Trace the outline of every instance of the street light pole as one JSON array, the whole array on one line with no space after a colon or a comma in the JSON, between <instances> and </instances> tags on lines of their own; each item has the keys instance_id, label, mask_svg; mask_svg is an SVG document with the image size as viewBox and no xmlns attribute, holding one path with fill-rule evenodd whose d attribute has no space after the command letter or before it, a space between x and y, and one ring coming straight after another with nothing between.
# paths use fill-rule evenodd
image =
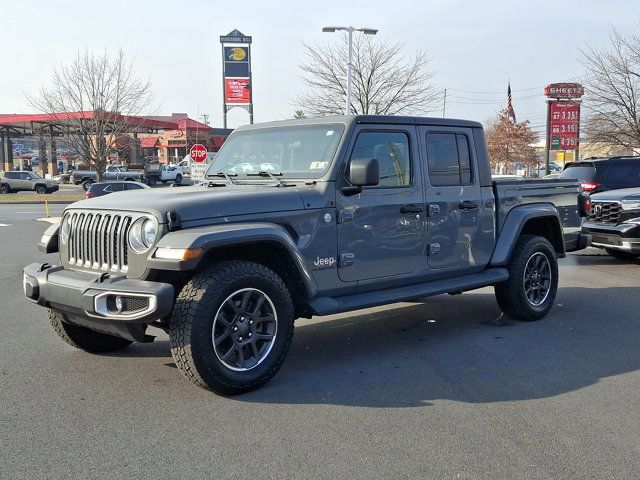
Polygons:
<instances>
[{"instance_id":1,"label":"street light pole","mask_svg":"<svg viewBox=\"0 0 640 480\"><path fill-rule=\"evenodd\" d=\"M349 115L351 112L352 81L352 61L353 39L353 35L354 27L349 26L348 29L348 55L347 78L347 91L346 100L345 115Z\"/></svg>"},{"instance_id":2,"label":"street light pole","mask_svg":"<svg viewBox=\"0 0 640 480\"><path fill-rule=\"evenodd\" d=\"M344 31L348 32L348 53L347 76L347 87L345 115L351 115L352 82L352 68L353 46L353 32L361 32L368 35L376 35L378 31L377 29L369 28L356 28L352 26L330 26L328 27L323 27L321 32L330 33L338 31Z\"/></svg>"}]
</instances>

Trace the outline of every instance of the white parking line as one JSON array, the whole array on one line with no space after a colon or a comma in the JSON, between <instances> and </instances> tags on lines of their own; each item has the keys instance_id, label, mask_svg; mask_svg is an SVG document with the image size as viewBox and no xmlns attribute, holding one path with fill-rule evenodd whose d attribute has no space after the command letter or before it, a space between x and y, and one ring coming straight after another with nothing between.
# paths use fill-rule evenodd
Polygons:
<instances>
[{"instance_id":1,"label":"white parking line","mask_svg":"<svg viewBox=\"0 0 640 480\"><path fill-rule=\"evenodd\" d=\"M0 227L5 227L12 226L12 224L6 224L0 223Z\"/></svg>"}]
</instances>

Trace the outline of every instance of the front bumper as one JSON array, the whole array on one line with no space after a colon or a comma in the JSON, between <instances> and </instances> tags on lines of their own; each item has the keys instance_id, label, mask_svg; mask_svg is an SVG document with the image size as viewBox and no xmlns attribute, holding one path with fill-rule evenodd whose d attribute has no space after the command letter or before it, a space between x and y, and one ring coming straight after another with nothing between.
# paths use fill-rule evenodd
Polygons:
<instances>
[{"instance_id":1,"label":"front bumper","mask_svg":"<svg viewBox=\"0 0 640 480\"><path fill-rule=\"evenodd\" d=\"M61 266L52 266L48 264L33 263L23 269L23 286L25 297L43 307L51 308L62 313L67 321L96 330L105 331L123 336L120 332L129 332L129 335L140 341L132 332L138 331L127 327L127 325L144 325L168 316L171 312L174 300L174 288L170 284L129 279L123 276L66 270Z\"/></svg>"},{"instance_id":2,"label":"front bumper","mask_svg":"<svg viewBox=\"0 0 640 480\"><path fill-rule=\"evenodd\" d=\"M585 222L582 227L582 232L590 234L592 238L592 246L600 248L606 248L634 253L640 253L640 223L627 222L616 225L612 224Z\"/></svg>"}]
</instances>

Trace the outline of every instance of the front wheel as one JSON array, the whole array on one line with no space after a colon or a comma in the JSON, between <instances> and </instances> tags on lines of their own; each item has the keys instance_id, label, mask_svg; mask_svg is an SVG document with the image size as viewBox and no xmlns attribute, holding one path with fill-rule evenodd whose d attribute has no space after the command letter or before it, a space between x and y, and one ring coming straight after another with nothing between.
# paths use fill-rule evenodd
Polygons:
<instances>
[{"instance_id":1,"label":"front wheel","mask_svg":"<svg viewBox=\"0 0 640 480\"><path fill-rule=\"evenodd\" d=\"M37 186L35 190L37 194L46 194L47 192L47 188L44 186Z\"/></svg>"},{"instance_id":2,"label":"front wheel","mask_svg":"<svg viewBox=\"0 0 640 480\"><path fill-rule=\"evenodd\" d=\"M91 180L86 180L81 183L81 184L84 191L88 191L93 183L93 181Z\"/></svg>"},{"instance_id":3,"label":"front wheel","mask_svg":"<svg viewBox=\"0 0 640 480\"><path fill-rule=\"evenodd\" d=\"M56 333L67 343L76 348L92 353L106 353L121 350L128 346L133 342L122 338L93 331L87 328L65 322L61 314L53 310L49 309L49 320Z\"/></svg>"},{"instance_id":4,"label":"front wheel","mask_svg":"<svg viewBox=\"0 0 640 480\"><path fill-rule=\"evenodd\" d=\"M530 321L542 319L551 309L556 296L558 284L558 267L556 253L550 242L544 237L532 235L522 235L517 241L508 267L509 279L502 283L495 285L495 295L501 310L511 318Z\"/></svg>"},{"instance_id":5,"label":"front wheel","mask_svg":"<svg viewBox=\"0 0 640 480\"><path fill-rule=\"evenodd\" d=\"M293 303L288 289L280 277L270 269L257 263L242 261L224 261L195 275L180 292L173 310L169 330L171 351L175 362L182 374L195 384L224 395L234 395L258 388L274 376L283 363L293 335L294 315Z\"/></svg>"},{"instance_id":6,"label":"front wheel","mask_svg":"<svg viewBox=\"0 0 640 480\"><path fill-rule=\"evenodd\" d=\"M182 175L178 174L177 174L175 178L175 183L177 184L181 184L182 180Z\"/></svg>"},{"instance_id":7,"label":"front wheel","mask_svg":"<svg viewBox=\"0 0 640 480\"><path fill-rule=\"evenodd\" d=\"M611 256L618 259L622 260L631 261L637 259L640 255L640 254L633 253L609 248L605 248L606 253Z\"/></svg>"}]
</instances>

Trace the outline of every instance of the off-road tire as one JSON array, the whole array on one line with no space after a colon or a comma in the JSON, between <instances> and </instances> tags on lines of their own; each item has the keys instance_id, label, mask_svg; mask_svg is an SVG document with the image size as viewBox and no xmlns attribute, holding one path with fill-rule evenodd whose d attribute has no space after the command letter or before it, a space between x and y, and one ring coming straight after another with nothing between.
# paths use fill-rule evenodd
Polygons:
<instances>
[{"instance_id":1,"label":"off-road tire","mask_svg":"<svg viewBox=\"0 0 640 480\"><path fill-rule=\"evenodd\" d=\"M182 180L182 176L181 174L177 174L175 178L175 183L177 184L181 184Z\"/></svg>"},{"instance_id":2,"label":"off-road tire","mask_svg":"<svg viewBox=\"0 0 640 480\"><path fill-rule=\"evenodd\" d=\"M508 265L509 279L495 286L495 293L497 301L502 311L511 318L519 320L532 321L545 317L552 307L557 293L558 281L558 267L556 253L550 242L544 237L533 235L521 235L517 241ZM525 269L529 260L537 253L542 253L547 258L550 269L550 279L551 283L547 295L539 305L534 305L526 298L524 282Z\"/></svg>"},{"instance_id":3,"label":"off-road tire","mask_svg":"<svg viewBox=\"0 0 640 480\"><path fill-rule=\"evenodd\" d=\"M38 194L44 194L48 193L46 187L42 185L38 185L35 189L35 192Z\"/></svg>"},{"instance_id":4,"label":"off-road tire","mask_svg":"<svg viewBox=\"0 0 640 480\"><path fill-rule=\"evenodd\" d=\"M94 182L91 180L85 180L81 182L82 187L85 192L89 190L91 186Z\"/></svg>"},{"instance_id":5,"label":"off-road tire","mask_svg":"<svg viewBox=\"0 0 640 480\"><path fill-rule=\"evenodd\" d=\"M611 256L617 259L623 260L630 261L636 260L640 255L634 253L623 251L613 249L605 248L606 253Z\"/></svg>"},{"instance_id":6,"label":"off-road tire","mask_svg":"<svg viewBox=\"0 0 640 480\"><path fill-rule=\"evenodd\" d=\"M48 309L49 319L54 330L65 342L74 347L90 353L106 353L121 350L128 346L133 342L122 338L94 331L87 328L65 322L62 315L54 310Z\"/></svg>"},{"instance_id":7,"label":"off-road tire","mask_svg":"<svg viewBox=\"0 0 640 480\"><path fill-rule=\"evenodd\" d=\"M170 322L169 332L171 352L177 366L181 373L194 384L223 395L233 395L243 393L260 387L275 375L283 363L293 335L294 317L294 309L291 296L285 284L277 274L263 265L246 261L224 261L198 273L183 287L175 303ZM235 371L224 365L215 353L212 338L214 318L225 301L234 293L243 289L257 289L265 293L273 304L277 318L277 331L270 350L261 362L250 370Z\"/></svg>"}]
</instances>

